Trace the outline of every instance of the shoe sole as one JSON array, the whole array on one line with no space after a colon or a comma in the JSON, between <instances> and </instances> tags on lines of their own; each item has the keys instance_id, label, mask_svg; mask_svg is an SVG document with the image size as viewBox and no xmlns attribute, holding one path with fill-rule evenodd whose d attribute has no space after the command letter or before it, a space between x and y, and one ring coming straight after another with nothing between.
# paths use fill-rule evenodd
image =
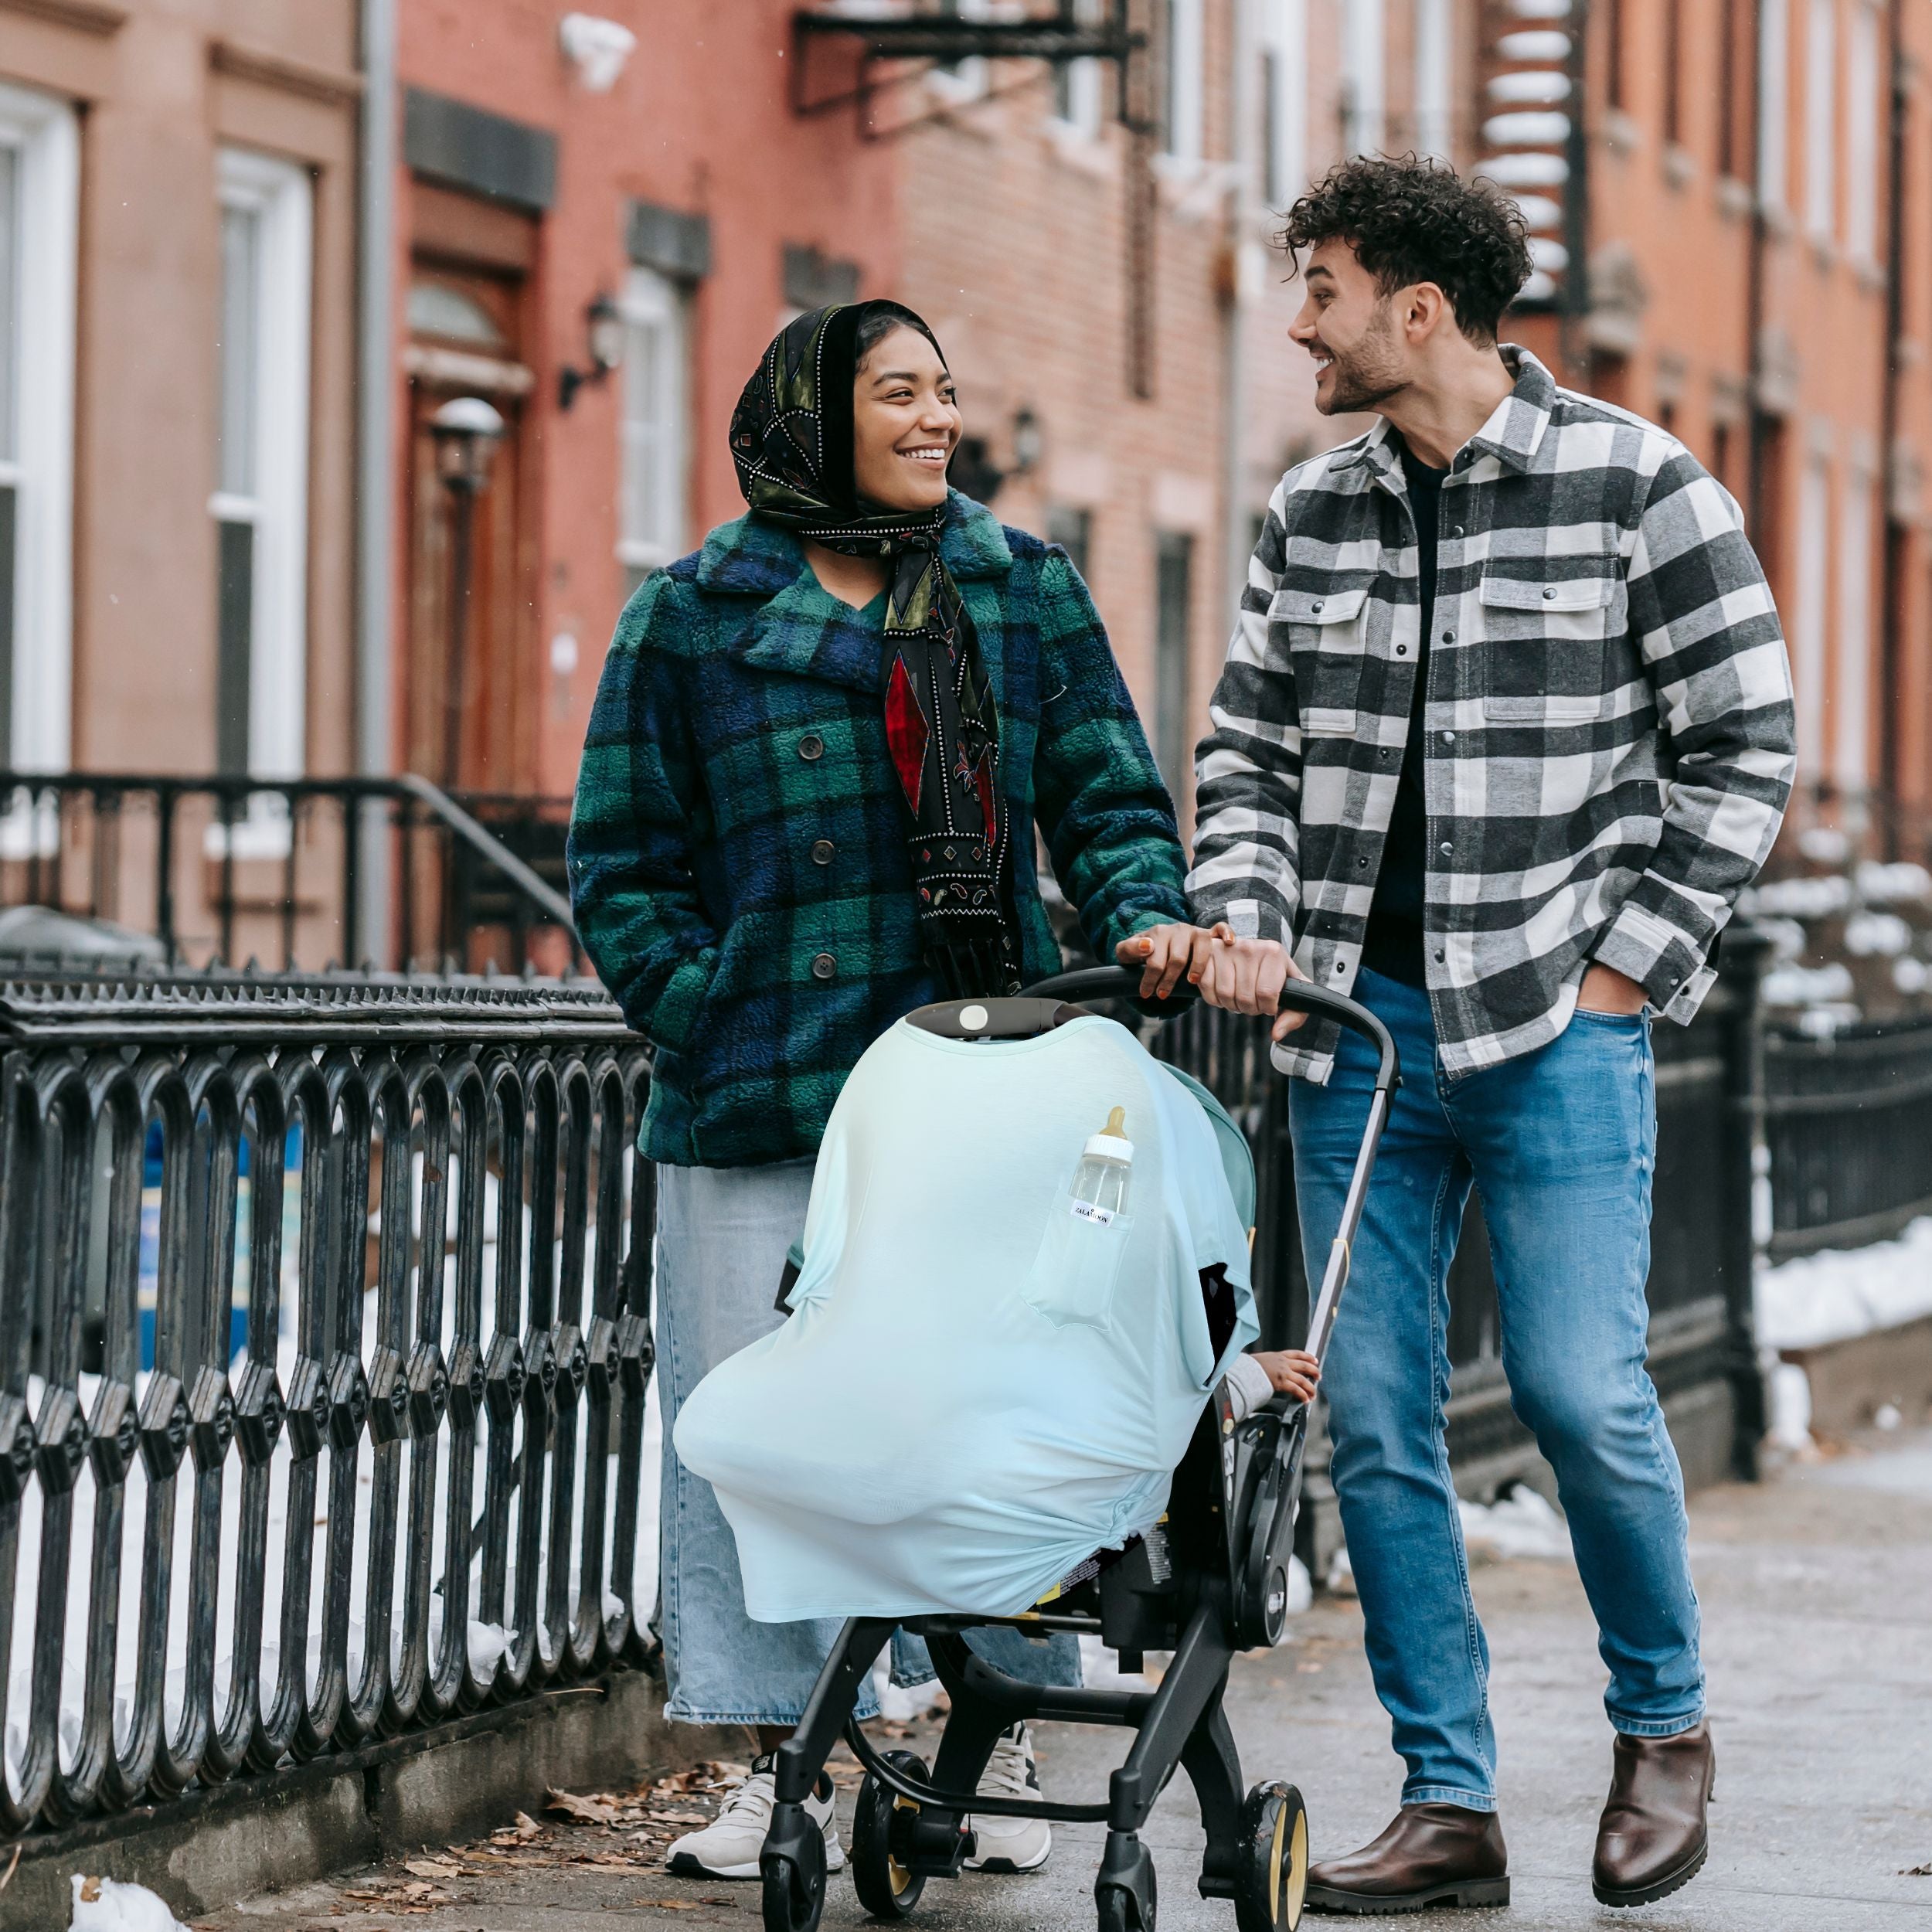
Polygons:
<instances>
[{"instance_id":1,"label":"shoe sole","mask_svg":"<svg viewBox=\"0 0 1932 1932\"><path fill-rule=\"evenodd\" d=\"M726 1867L709 1867L689 1854L675 1854L665 1865L668 1875L726 1881L757 1880L763 1876L757 1862ZM828 1846L827 1870L828 1875L842 1869L846 1862L842 1850Z\"/></svg>"},{"instance_id":2,"label":"shoe sole","mask_svg":"<svg viewBox=\"0 0 1932 1932\"><path fill-rule=\"evenodd\" d=\"M1593 1893L1598 1903L1612 1909L1626 1909L1652 1903L1679 1890L1698 1873L1707 1859L1709 1844L1706 1841L1683 1865L1660 1879L1642 1887L1624 1889L1608 1887L1593 1879Z\"/></svg>"},{"instance_id":3,"label":"shoe sole","mask_svg":"<svg viewBox=\"0 0 1932 1932\"><path fill-rule=\"evenodd\" d=\"M981 1861L968 1859L965 1869L986 1874L1016 1876L1042 1869L1048 1860L1051 1852L1035 1860L1024 1864L1002 1857L996 1857Z\"/></svg>"},{"instance_id":4,"label":"shoe sole","mask_svg":"<svg viewBox=\"0 0 1932 1932\"><path fill-rule=\"evenodd\" d=\"M1510 1881L1507 1877L1493 1880L1450 1882L1403 1895L1359 1893L1311 1883L1306 1891L1305 1906L1308 1910L1340 1914L1383 1916L1417 1913L1434 1906L1477 1908L1507 1906L1510 1901Z\"/></svg>"}]
</instances>

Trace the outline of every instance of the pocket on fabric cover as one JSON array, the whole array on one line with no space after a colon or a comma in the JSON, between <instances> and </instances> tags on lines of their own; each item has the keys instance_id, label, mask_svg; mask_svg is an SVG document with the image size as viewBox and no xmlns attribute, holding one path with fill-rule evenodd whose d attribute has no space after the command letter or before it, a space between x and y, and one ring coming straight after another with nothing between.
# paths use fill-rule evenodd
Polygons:
<instances>
[{"instance_id":1,"label":"pocket on fabric cover","mask_svg":"<svg viewBox=\"0 0 1932 1932\"><path fill-rule=\"evenodd\" d=\"M1058 1325L1080 1322L1103 1327L1109 1321L1117 1283L1134 1223L1131 1214L1107 1213L1074 1201L1070 1188L1063 1188L1056 1197L1046 1229L1023 1287L1023 1298Z\"/></svg>"}]
</instances>

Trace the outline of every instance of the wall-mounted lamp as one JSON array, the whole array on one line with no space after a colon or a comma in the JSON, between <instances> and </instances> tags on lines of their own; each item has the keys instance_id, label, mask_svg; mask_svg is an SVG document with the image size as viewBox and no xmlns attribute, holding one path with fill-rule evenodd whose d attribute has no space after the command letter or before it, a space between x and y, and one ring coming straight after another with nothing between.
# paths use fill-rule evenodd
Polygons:
<instances>
[{"instance_id":1,"label":"wall-mounted lamp","mask_svg":"<svg viewBox=\"0 0 1932 1932\"><path fill-rule=\"evenodd\" d=\"M1015 412L1012 424L1013 457L1012 475L1025 476L1036 468L1044 454L1044 430L1039 420L1029 406L1023 405Z\"/></svg>"},{"instance_id":2,"label":"wall-mounted lamp","mask_svg":"<svg viewBox=\"0 0 1932 1932\"><path fill-rule=\"evenodd\" d=\"M608 294L600 293L585 311L587 369L566 365L559 372L559 408L564 412L571 409L579 389L587 383L600 383L622 363L625 345L625 330L623 316L614 301Z\"/></svg>"}]
</instances>

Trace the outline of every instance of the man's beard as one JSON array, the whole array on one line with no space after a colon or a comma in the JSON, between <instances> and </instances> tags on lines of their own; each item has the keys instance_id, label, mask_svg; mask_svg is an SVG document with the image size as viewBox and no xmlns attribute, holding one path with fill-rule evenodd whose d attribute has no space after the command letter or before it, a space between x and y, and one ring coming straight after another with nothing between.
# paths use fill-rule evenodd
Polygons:
<instances>
[{"instance_id":1,"label":"man's beard","mask_svg":"<svg viewBox=\"0 0 1932 1932\"><path fill-rule=\"evenodd\" d=\"M1325 414L1351 413L1371 410L1408 386L1407 379L1400 373L1389 347L1390 322L1387 314L1380 311L1355 349L1345 352L1332 349L1331 386L1325 400L1318 396L1318 411Z\"/></svg>"}]
</instances>

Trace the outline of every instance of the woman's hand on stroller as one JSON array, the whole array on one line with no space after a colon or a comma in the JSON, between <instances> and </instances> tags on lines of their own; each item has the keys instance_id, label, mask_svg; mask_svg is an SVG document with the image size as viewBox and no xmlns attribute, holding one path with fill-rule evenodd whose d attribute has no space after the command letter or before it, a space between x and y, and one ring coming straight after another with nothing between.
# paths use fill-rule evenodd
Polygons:
<instances>
[{"instance_id":1,"label":"woman's hand on stroller","mask_svg":"<svg viewBox=\"0 0 1932 1932\"><path fill-rule=\"evenodd\" d=\"M1141 968L1142 975L1138 995L1143 998L1168 998L1184 976L1191 985L1200 986L1219 934L1233 935L1223 923L1209 930L1175 921L1150 927L1117 944L1115 962L1124 968Z\"/></svg>"},{"instance_id":2,"label":"woman's hand on stroller","mask_svg":"<svg viewBox=\"0 0 1932 1932\"><path fill-rule=\"evenodd\" d=\"M1251 1358L1265 1369L1274 1390L1287 1394L1305 1403L1312 1401L1321 1373L1320 1364L1314 1355L1301 1350L1254 1351Z\"/></svg>"}]
</instances>

